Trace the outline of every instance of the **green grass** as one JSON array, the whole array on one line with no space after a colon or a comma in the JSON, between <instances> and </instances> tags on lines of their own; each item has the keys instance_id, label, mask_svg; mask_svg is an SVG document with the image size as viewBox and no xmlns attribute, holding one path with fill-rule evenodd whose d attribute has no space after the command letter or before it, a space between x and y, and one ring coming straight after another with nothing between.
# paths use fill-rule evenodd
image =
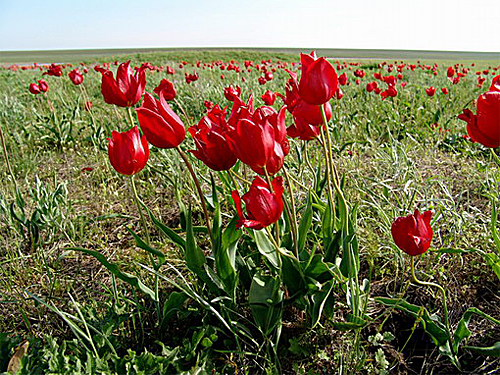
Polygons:
<instances>
[{"instance_id":1,"label":"green grass","mask_svg":"<svg viewBox=\"0 0 500 375\"><path fill-rule=\"evenodd\" d=\"M409 260L394 244L389 230L395 217L408 215L416 208L434 211L432 249L418 260L419 277L439 283L448 291L448 307L454 328L467 308L474 306L499 319L498 278L480 252L495 253L491 229L492 201L500 201L500 167L485 148L462 138L466 126L456 116L489 86L492 76L478 89L474 71L454 86L445 77L449 62L486 66L498 64L498 54L480 54L439 52L319 50L318 55L361 59L367 73L358 87L350 70L346 70L351 85L342 87L345 97L332 103L334 116L330 127L335 164L344 179L344 191L351 208L357 207L356 231L359 244L359 281L370 280L366 312L370 319L363 329L339 330L352 312L346 300L346 285L339 282L332 290L332 311L311 329L304 306L292 304L284 308L278 364L252 320L245 287L238 289L238 324L245 326L260 345L242 340L240 349L218 318L206 311L191 297L162 326L154 302L111 273L94 258L70 249L77 247L95 250L152 288L156 277L140 265L150 265L150 254L137 247L128 229L143 235L127 179L114 171L108 160L106 139L112 131L130 128L125 110L105 104L100 93L100 75L92 70L84 77L85 92L72 85L66 74L60 78L44 76L50 87L46 97L29 94L28 84L42 78L40 71L12 71L0 69L0 120L17 186L24 200L24 215L34 223L40 240L33 242L33 228L19 222L11 212L22 212L5 162L0 165L0 331L0 371L4 371L17 343L27 338L32 345L24 359L22 373L128 373L179 373L198 370L202 373L295 373L304 374L347 373L412 373L449 373L457 370L438 354L435 345L410 315L376 303L374 297L401 297L442 317L442 308L435 290L410 283ZM263 104L259 97L268 89L283 93L288 74L279 68L273 80L262 86L257 83L260 72L241 73L197 68L191 63L236 60L299 61L298 50L185 50L166 51L135 50L20 52L1 52L0 62L99 62L130 59L136 64L147 61L159 65L172 65L177 72L172 78L180 101L195 124L204 114L204 100L230 107L222 92L229 84L241 85L243 99L252 93L258 106ZM136 177L140 197L156 218L183 235L181 202L192 206L195 226L203 225L201 209L186 168L173 150L151 150L149 165ZM161 306L178 291L169 280L186 280L186 285L215 306L224 306L224 301L212 302L209 288L188 268L183 251L166 238L151 221L152 245L166 255L159 286ZM377 58L434 61L439 64L437 77L424 70L402 71L407 85L395 99L384 100L364 90L378 68L370 62ZM291 150L285 164L295 180L299 217L305 215L306 188L313 185L314 177L303 161L303 143L291 139ZM500 327L484 319L471 318L469 346L489 346L498 340ZM479 356L463 348L459 356L465 371L487 374L499 366L498 358ZM215 175L224 214L222 220L226 226L235 213L229 190L220 175ZM320 212L315 210L305 249L324 253L319 232ZM269 272L249 236L245 235L237 253ZM318 144L313 142L307 146L313 167L323 170L325 161ZM207 168L193 158L206 194L210 194L210 179ZM151 92L166 73L148 72L146 91ZM211 254L207 236L197 232L195 239L207 255ZM201 79L187 86L183 75L198 70ZM93 118L82 107L89 98L94 103ZM434 97L428 98L423 89L433 84L438 89ZM181 145L186 151L195 147L189 136ZM445 249L470 250L455 254L439 253ZM447 97L438 91L442 87L450 88ZM176 67L183 61L190 62L183 70ZM39 221L32 217L34 212L43 213ZM247 281L241 267L240 284ZM252 176L248 169L239 172Z\"/></svg>"}]
</instances>

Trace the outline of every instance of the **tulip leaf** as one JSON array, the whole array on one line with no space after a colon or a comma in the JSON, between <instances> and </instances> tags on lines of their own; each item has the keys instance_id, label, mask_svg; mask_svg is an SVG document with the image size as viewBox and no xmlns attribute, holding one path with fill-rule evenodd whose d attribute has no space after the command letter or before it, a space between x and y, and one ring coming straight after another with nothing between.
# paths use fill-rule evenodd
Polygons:
<instances>
[{"instance_id":1,"label":"tulip leaf","mask_svg":"<svg viewBox=\"0 0 500 375\"><path fill-rule=\"evenodd\" d=\"M257 325L266 336L270 334L281 322L282 312L283 292L280 288L280 283L279 279L268 275L261 275L257 273L253 277L249 293L249 299L252 315Z\"/></svg>"},{"instance_id":2,"label":"tulip leaf","mask_svg":"<svg viewBox=\"0 0 500 375\"><path fill-rule=\"evenodd\" d=\"M498 215L497 213L496 204L494 200L492 203L492 209L491 228L492 234L497 250L500 256L500 237L498 233L497 226Z\"/></svg>"},{"instance_id":3,"label":"tulip leaf","mask_svg":"<svg viewBox=\"0 0 500 375\"><path fill-rule=\"evenodd\" d=\"M429 314L428 310L421 306L411 304L402 299L397 299L381 297L376 297L375 301L384 305L404 311L408 313L418 320L424 330L428 333L435 344L440 347L448 344L449 337L443 324L436 317Z\"/></svg>"},{"instance_id":4,"label":"tulip leaf","mask_svg":"<svg viewBox=\"0 0 500 375\"><path fill-rule=\"evenodd\" d=\"M176 244L182 248L184 251L186 248L186 241L179 235L176 232L169 228L158 220L156 218L148 208L144 205L143 206L151 219L158 229Z\"/></svg>"},{"instance_id":5,"label":"tulip leaf","mask_svg":"<svg viewBox=\"0 0 500 375\"><path fill-rule=\"evenodd\" d=\"M167 327L166 326L168 322L175 312L179 310L183 304L188 298L188 297L185 293L172 291L169 296L169 297L163 306L163 310L162 319L160 325L160 331L164 331Z\"/></svg>"},{"instance_id":6,"label":"tulip leaf","mask_svg":"<svg viewBox=\"0 0 500 375\"><path fill-rule=\"evenodd\" d=\"M298 230L298 247L299 253L304 249L307 238L307 235L312 223L312 216L313 212L312 207L312 199L311 194L309 194L306 209L304 213L301 218L300 223Z\"/></svg>"},{"instance_id":7,"label":"tulip leaf","mask_svg":"<svg viewBox=\"0 0 500 375\"><path fill-rule=\"evenodd\" d=\"M468 327L472 314L476 314L500 326L500 321L492 317L478 309L473 307L472 308L467 309L460 320L456 329L453 336L453 352L456 353L458 352L458 348L462 340L470 337L471 333Z\"/></svg>"},{"instance_id":8,"label":"tulip leaf","mask_svg":"<svg viewBox=\"0 0 500 375\"><path fill-rule=\"evenodd\" d=\"M493 345L489 347L484 347L468 346L464 346L464 348L469 350L486 356L499 357L500 357L500 340Z\"/></svg>"},{"instance_id":9,"label":"tulip leaf","mask_svg":"<svg viewBox=\"0 0 500 375\"><path fill-rule=\"evenodd\" d=\"M253 234L257 247L259 251L267 260L274 268L279 269L279 263L277 251L267 236L265 231L259 230L252 230Z\"/></svg>"},{"instance_id":10,"label":"tulip leaf","mask_svg":"<svg viewBox=\"0 0 500 375\"><path fill-rule=\"evenodd\" d=\"M300 297L301 292L307 291L305 280L303 275L301 271L301 266L296 258L288 257L282 257L282 271L283 283L287 288L291 296L287 300L287 304L292 299Z\"/></svg>"},{"instance_id":11,"label":"tulip leaf","mask_svg":"<svg viewBox=\"0 0 500 375\"><path fill-rule=\"evenodd\" d=\"M190 207L187 212L186 229L186 250L185 254L186 264L189 269L199 276L203 273L204 267L205 262L206 264L206 258L202 250L197 246L194 235L192 223L192 212Z\"/></svg>"},{"instance_id":12,"label":"tulip leaf","mask_svg":"<svg viewBox=\"0 0 500 375\"><path fill-rule=\"evenodd\" d=\"M68 248L68 250L78 251L94 257L106 268L114 275L121 280L140 290L151 298L156 302L157 302L154 291L142 283L142 281L135 276L125 272L120 271L119 267L115 264L110 262L100 253L96 251L82 248Z\"/></svg>"},{"instance_id":13,"label":"tulip leaf","mask_svg":"<svg viewBox=\"0 0 500 375\"><path fill-rule=\"evenodd\" d=\"M131 236L133 236L137 246L142 249L158 257L160 263L156 265L158 267L162 265L165 261L165 256L161 251L154 248L148 245L133 231L129 228L126 229L133 235Z\"/></svg>"},{"instance_id":14,"label":"tulip leaf","mask_svg":"<svg viewBox=\"0 0 500 375\"><path fill-rule=\"evenodd\" d=\"M319 321L323 311L326 301L330 294L333 289L334 283L334 279L330 279L329 281L322 285L320 289L314 292L311 297L312 304L311 315L311 328L314 328Z\"/></svg>"}]
</instances>

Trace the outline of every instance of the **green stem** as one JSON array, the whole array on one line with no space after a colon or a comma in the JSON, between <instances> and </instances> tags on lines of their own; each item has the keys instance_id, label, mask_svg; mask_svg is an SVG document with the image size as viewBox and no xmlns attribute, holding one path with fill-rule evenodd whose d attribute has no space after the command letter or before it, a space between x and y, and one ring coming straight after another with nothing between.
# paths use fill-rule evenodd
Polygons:
<instances>
[{"instance_id":1,"label":"green stem","mask_svg":"<svg viewBox=\"0 0 500 375\"><path fill-rule=\"evenodd\" d=\"M263 166L263 168L268 185L271 192L272 193L274 194L270 177L267 170L266 166ZM279 219L277 220L275 224L275 233L276 241L279 247L280 242L279 227Z\"/></svg>"},{"instance_id":2,"label":"green stem","mask_svg":"<svg viewBox=\"0 0 500 375\"><path fill-rule=\"evenodd\" d=\"M293 186L286 169L283 165L283 170L287 183L289 191L291 206L291 220L292 234L294 243L295 255L298 260L299 257L298 235L297 218L295 206L295 202L294 191Z\"/></svg>"},{"instance_id":3,"label":"green stem","mask_svg":"<svg viewBox=\"0 0 500 375\"><path fill-rule=\"evenodd\" d=\"M234 177L231 173L231 170L228 170L226 171L234 187L234 189L238 190L238 186L236 181L235 181Z\"/></svg>"},{"instance_id":4,"label":"green stem","mask_svg":"<svg viewBox=\"0 0 500 375\"><path fill-rule=\"evenodd\" d=\"M245 178L234 171L232 170L228 170L229 174L235 177L241 181L248 185L251 185L251 181L250 181L246 179Z\"/></svg>"},{"instance_id":5,"label":"green stem","mask_svg":"<svg viewBox=\"0 0 500 375\"><path fill-rule=\"evenodd\" d=\"M314 186L315 190L317 187L317 183L316 172L312 166L309 159L308 153L308 149L307 145L308 145L307 141L304 141L304 158L307 166L310 170L311 174L312 173Z\"/></svg>"},{"instance_id":6,"label":"green stem","mask_svg":"<svg viewBox=\"0 0 500 375\"><path fill-rule=\"evenodd\" d=\"M413 280L418 284L425 286L435 287L441 292L442 296L443 313L444 317L445 324L448 335L449 344L450 346L450 350L453 350L453 344L451 340L452 335L451 332L449 322L447 306L446 297L446 293L443 287L436 283L422 281L417 278L415 272L415 266L414 255L411 258L411 271Z\"/></svg>"},{"instance_id":7,"label":"green stem","mask_svg":"<svg viewBox=\"0 0 500 375\"><path fill-rule=\"evenodd\" d=\"M9 159L6 143L1 123L0 124L0 139L3 147L4 155L9 173L12 179L15 189L15 194L17 194L18 193L18 189L17 182L13 173Z\"/></svg>"},{"instance_id":8,"label":"green stem","mask_svg":"<svg viewBox=\"0 0 500 375\"><path fill-rule=\"evenodd\" d=\"M138 195L137 190L135 184L135 178L134 180L135 175L132 175L130 178L131 187L135 203L139 212L141 224L146 235L146 242L149 247L150 245L150 241L149 232L147 228L146 222L143 214L141 205L140 204Z\"/></svg>"},{"instance_id":9,"label":"green stem","mask_svg":"<svg viewBox=\"0 0 500 375\"><path fill-rule=\"evenodd\" d=\"M213 238L208 211L207 208L203 192L200 183L190 162L186 155L178 145L176 148L187 167L192 177L196 187L202 206L205 218L207 228L212 244L214 243Z\"/></svg>"},{"instance_id":10,"label":"green stem","mask_svg":"<svg viewBox=\"0 0 500 375\"><path fill-rule=\"evenodd\" d=\"M129 120L133 129L134 125L135 127L135 122L133 118L132 111L131 107L127 107L127 112Z\"/></svg>"}]
</instances>

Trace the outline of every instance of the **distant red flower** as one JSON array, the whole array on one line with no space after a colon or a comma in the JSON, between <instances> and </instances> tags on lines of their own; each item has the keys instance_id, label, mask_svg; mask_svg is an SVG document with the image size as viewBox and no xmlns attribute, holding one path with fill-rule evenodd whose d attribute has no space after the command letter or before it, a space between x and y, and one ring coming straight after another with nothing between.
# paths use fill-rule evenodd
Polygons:
<instances>
[{"instance_id":1,"label":"distant red flower","mask_svg":"<svg viewBox=\"0 0 500 375\"><path fill-rule=\"evenodd\" d=\"M47 82L45 80L41 79L42 80L38 80L38 86L40 91L44 93L48 91L49 88Z\"/></svg>"},{"instance_id":2,"label":"distant red flower","mask_svg":"<svg viewBox=\"0 0 500 375\"><path fill-rule=\"evenodd\" d=\"M444 95L448 94L448 89L446 87L442 87L444 88L441 88L441 91Z\"/></svg>"},{"instance_id":3,"label":"distant red flower","mask_svg":"<svg viewBox=\"0 0 500 375\"><path fill-rule=\"evenodd\" d=\"M60 77L62 76L62 67L61 65L57 65L52 63L49 67L47 71L42 74L51 76Z\"/></svg>"},{"instance_id":4,"label":"distant red flower","mask_svg":"<svg viewBox=\"0 0 500 375\"><path fill-rule=\"evenodd\" d=\"M74 69L67 74L74 85L80 85L83 81L83 74L76 68Z\"/></svg>"},{"instance_id":5,"label":"distant red flower","mask_svg":"<svg viewBox=\"0 0 500 375\"><path fill-rule=\"evenodd\" d=\"M436 90L435 87L431 86L425 89L426 94L430 97L434 96Z\"/></svg>"},{"instance_id":6,"label":"distant red flower","mask_svg":"<svg viewBox=\"0 0 500 375\"><path fill-rule=\"evenodd\" d=\"M365 75L365 74L364 70L360 69L356 69L354 72L354 76L359 78L363 78Z\"/></svg>"},{"instance_id":7,"label":"distant red flower","mask_svg":"<svg viewBox=\"0 0 500 375\"><path fill-rule=\"evenodd\" d=\"M339 76L338 77L338 81L340 85L345 85L347 82L347 76L345 72L343 73Z\"/></svg>"},{"instance_id":8,"label":"distant red flower","mask_svg":"<svg viewBox=\"0 0 500 375\"><path fill-rule=\"evenodd\" d=\"M32 94L36 95L40 93L41 93L40 89L38 85L34 83L31 83L29 86L29 90Z\"/></svg>"}]
</instances>

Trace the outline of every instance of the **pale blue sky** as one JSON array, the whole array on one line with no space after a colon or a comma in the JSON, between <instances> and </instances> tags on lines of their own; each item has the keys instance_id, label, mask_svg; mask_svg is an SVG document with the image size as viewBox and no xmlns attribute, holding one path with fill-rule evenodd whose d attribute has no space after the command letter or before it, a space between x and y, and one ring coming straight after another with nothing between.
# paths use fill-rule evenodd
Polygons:
<instances>
[{"instance_id":1,"label":"pale blue sky","mask_svg":"<svg viewBox=\"0 0 500 375\"><path fill-rule=\"evenodd\" d=\"M164 0L107 1L103 0L58 1L50 0L0 0L0 50L68 49L81 48L185 47L275 47L405 49L483 51L500 52L500 0L335 0L232 0Z\"/></svg>"}]
</instances>

